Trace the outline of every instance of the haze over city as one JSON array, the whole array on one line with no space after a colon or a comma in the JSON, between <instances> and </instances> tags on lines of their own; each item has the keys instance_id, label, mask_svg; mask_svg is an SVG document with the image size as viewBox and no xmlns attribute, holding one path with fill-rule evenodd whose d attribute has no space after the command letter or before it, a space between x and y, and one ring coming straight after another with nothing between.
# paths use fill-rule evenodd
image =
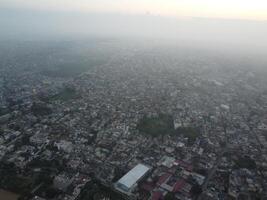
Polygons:
<instances>
[{"instance_id":1,"label":"haze over city","mask_svg":"<svg viewBox=\"0 0 267 200\"><path fill-rule=\"evenodd\" d=\"M192 0L188 1L160 0L152 1L148 0L142 1L125 0L103 1L89 0L91 1L80 0L76 1L68 0L59 0L55 1L49 0L36 1L32 0L23 1L19 0L2 0L0 6L0 11L1 39L7 38L32 39L36 38L61 37L86 37L90 36L117 37L139 37L169 39L177 39L190 42L202 42L203 46L223 44L231 46L237 45L243 48L255 48L265 52L267 43L267 2L262 0L250 1L229 1L211 0L200 1Z\"/></svg>"},{"instance_id":2,"label":"haze over city","mask_svg":"<svg viewBox=\"0 0 267 200\"><path fill-rule=\"evenodd\" d=\"M267 200L267 2L262 0L83 0L0 0L0 200Z\"/></svg>"}]
</instances>

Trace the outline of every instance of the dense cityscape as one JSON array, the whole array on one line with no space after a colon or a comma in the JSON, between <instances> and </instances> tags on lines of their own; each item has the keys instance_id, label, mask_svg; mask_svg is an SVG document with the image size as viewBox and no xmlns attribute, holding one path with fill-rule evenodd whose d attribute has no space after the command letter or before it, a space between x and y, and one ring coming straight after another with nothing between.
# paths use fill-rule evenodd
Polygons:
<instances>
[{"instance_id":1,"label":"dense cityscape","mask_svg":"<svg viewBox=\"0 0 267 200\"><path fill-rule=\"evenodd\" d=\"M84 42L57 42L49 43L35 42L5 43L1 46L0 63L0 194L7 197L3 199L38 200L118 200L122 199L137 200L221 200L227 199L254 200L267 199L267 87L266 70L261 69L260 61L256 62L248 56L236 55L229 55L225 52L194 49L187 47L154 43L132 43L110 40L92 40Z\"/></svg>"}]
</instances>

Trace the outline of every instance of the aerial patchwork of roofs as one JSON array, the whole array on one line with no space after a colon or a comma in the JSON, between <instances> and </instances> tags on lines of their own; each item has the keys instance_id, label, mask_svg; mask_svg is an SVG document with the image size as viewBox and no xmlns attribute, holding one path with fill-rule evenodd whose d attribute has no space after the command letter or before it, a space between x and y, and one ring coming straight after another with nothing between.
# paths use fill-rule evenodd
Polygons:
<instances>
[{"instance_id":1,"label":"aerial patchwork of roofs","mask_svg":"<svg viewBox=\"0 0 267 200\"><path fill-rule=\"evenodd\" d=\"M245 199L256 200L266 198L267 175L267 108L266 77L264 72L259 73L254 65L246 66L246 57L239 58L227 56L227 52L200 51L187 48L162 45L155 43L122 42L115 40L104 40L99 39L79 42L22 42L18 44L8 43L0 45L0 49L6 48L0 55L0 189L0 199L49 200L161 200L167 199L184 200L224 200Z\"/></svg>"}]
</instances>

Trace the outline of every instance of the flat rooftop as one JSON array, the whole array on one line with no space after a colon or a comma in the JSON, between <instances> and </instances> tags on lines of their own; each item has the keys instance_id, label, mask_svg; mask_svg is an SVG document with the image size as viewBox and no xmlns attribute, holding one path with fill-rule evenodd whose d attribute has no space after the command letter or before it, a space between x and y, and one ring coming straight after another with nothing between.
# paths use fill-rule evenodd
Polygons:
<instances>
[{"instance_id":1,"label":"flat rooftop","mask_svg":"<svg viewBox=\"0 0 267 200\"><path fill-rule=\"evenodd\" d=\"M121 185L123 185L123 188L130 190L130 189L134 184L138 182L138 180L142 178L150 169L151 168L142 164L138 164L126 174L117 182L118 186Z\"/></svg>"}]
</instances>

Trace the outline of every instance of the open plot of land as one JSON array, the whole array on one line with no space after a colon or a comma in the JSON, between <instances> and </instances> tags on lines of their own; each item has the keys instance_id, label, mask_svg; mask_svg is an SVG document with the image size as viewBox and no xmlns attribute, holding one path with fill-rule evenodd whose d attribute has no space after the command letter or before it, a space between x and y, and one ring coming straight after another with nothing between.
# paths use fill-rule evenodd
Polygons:
<instances>
[{"instance_id":1,"label":"open plot of land","mask_svg":"<svg viewBox=\"0 0 267 200\"><path fill-rule=\"evenodd\" d=\"M3 190L0 189L0 200L17 200L19 196L20 195L18 195L14 193Z\"/></svg>"},{"instance_id":2,"label":"open plot of land","mask_svg":"<svg viewBox=\"0 0 267 200\"><path fill-rule=\"evenodd\" d=\"M188 138L188 142L191 144L194 143L194 142L199 135L199 131L195 128L191 127L179 127L178 129L174 129L173 119L172 116L167 115L163 114L158 115L160 116L154 117L149 117L145 116L145 117L141 119L137 127L140 132L140 133L154 137L156 137L162 135L182 135L187 138Z\"/></svg>"},{"instance_id":3,"label":"open plot of land","mask_svg":"<svg viewBox=\"0 0 267 200\"><path fill-rule=\"evenodd\" d=\"M174 132L174 128L173 119L171 116L163 114L161 114L157 117L148 117L146 116L142 119L140 121L137 128L141 133L149 135L153 137L154 137L165 134L171 134Z\"/></svg>"}]
</instances>

